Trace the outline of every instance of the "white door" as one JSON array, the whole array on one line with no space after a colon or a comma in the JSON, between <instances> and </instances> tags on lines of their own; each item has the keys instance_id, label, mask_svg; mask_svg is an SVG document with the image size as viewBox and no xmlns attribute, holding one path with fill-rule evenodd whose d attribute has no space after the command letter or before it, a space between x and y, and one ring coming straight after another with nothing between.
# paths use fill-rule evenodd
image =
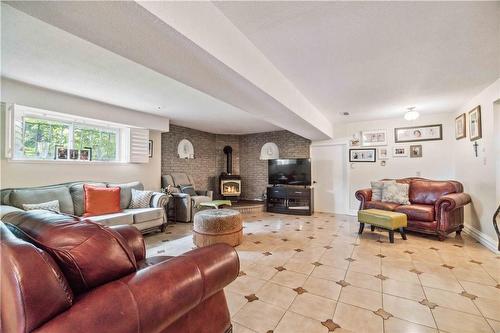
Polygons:
<instances>
[{"instance_id":1,"label":"white door","mask_svg":"<svg viewBox=\"0 0 500 333\"><path fill-rule=\"evenodd\" d=\"M316 212L324 212L342 214L348 214L348 195L347 182L346 159L346 145L341 144L326 146L311 146L312 177L314 184L314 208Z\"/></svg>"}]
</instances>

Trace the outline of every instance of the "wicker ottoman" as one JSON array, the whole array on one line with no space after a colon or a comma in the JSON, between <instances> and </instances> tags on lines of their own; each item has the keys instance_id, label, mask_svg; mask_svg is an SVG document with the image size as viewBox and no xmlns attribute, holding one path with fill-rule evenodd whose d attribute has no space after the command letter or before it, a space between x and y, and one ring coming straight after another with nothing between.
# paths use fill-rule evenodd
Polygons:
<instances>
[{"instance_id":1,"label":"wicker ottoman","mask_svg":"<svg viewBox=\"0 0 500 333\"><path fill-rule=\"evenodd\" d=\"M193 243L199 247L206 246L217 243L225 243L233 246L237 246L242 242L243 232L242 218L240 212L229 209L215 209L211 210L204 210L195 214L193 228Z\"/></svg>"}]
</instances>

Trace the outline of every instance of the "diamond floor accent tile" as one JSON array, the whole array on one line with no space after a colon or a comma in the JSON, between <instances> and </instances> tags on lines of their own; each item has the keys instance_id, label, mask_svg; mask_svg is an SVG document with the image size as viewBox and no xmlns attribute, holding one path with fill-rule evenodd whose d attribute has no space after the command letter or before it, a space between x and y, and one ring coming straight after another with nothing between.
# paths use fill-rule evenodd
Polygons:
<instances>
[{"instance_id":1,"label":"diamond floor accent tile","mask_svg":"<svg viewBox=\"0 0 500 333\"><path fill-rule=\"evenodd\" d=\"M247 275L244 271L240 271L238 275L238 277L244 276Z\"/></svg>"},{"instance_id":2,"label":"diamond floor accent tile","mask_svg":"<svg viewBox=\"0 0 500 333\"><path fill-rule=\"evenodd\" d=\"M500 284L498 284L494 287L500 289Z\"/></svg>"},{"instance_id":3,"label":"diamond floor accent tile","mask_svg":"<svg viewBox=\"0 0 500 333\"><path fill-rule=\"evenodd\" d=\"M455 267L450 265L444 264L442 265L441 266L445 268L452 269Z\"/></svg>"},{"instance_id":4,"label":"diamond floor accent tile","mask_svg":"<svg viewBox=\"0 0 500 333\"><path fill-rule=\"evenodd\" d=\"M458 244L454 244L453 246L461 248L463 248L463 246Z\"/></svg>"},{"instance_id":5,"label":"diamond floor accent tile","mask_svg":"<svg viewBox=\"0 0 500 333\"><path fill-rule=\"evenodd\" d=\"M276 269L276 270L281 272L282 271L286 270L286 268L282 266L273 267Z\"/></svg>"},{"instance_id":6,"label":"diamond floor accent tile","mask_svg":"<svg viewBox=\"0 0 500 333\"><path fill-rule=\"evenodd\" d=\"M305 250L303 250L299 248L293 250L296 252L302 252Z\"/></svg>"},{"instance_id":7,"label":"diamond floor accent tile","mask_svg":"<svg viewBox=\"0 0 500 333\"><path fill-rule=\"evenodd\" d=\"M263 242L259 241L254 241L254 244L260 244Z\"/></svg>"},{"instance_id":8,"label":"diamond floor accent tile","mask_svg":"<svg viewBox=\"0 0 500 333\"><path fill-rule=\"evenodd\" d=\"M413 269L409 270L409 271L418 275L424 274L423 273L423 272L416 269Z\"/></svg>"},{"instance_id":9,"label":"diamond floor accent tile","mask_svg":"<svg viewBox=\"0 0 500 333\"><path fill-rule=\"evenodd\" d=\"M473 258L472 260L470 260L471 263L478 264L482 264L482 262L474 260Z\"/></svg>"},{"instance_id":10,"label":"diamond floor accent tile","mask_svg":"<svg viewBox=\"0 0 500 333\"><path fill-rule=\"evenodd\" d=\"M301 287L297 287L297 288L292 289L300 295L307 292L307 290Z\"/></svg>"},{"instance_id":11,"label":"diamond floor accent tile","mask_svg":"<svg viewBox=\"0 0 500 333\"><path fill-rule=\"evenodd\" d=\"M390 313L381 308L380 307L377 311L373 311L373 313L381 317L385 320L387 320L391 317L393 317L394 316Z\"/></svg>"},{"instance_id":12,"label":"diamond floor accent tile","mask_svg":"<svg viewBox=\"0 0 500 333\"><path fill-rule=\"evenodd\" d=\"M438 305L435 303L431 302L426 299L422 299L419 303L430 308L431 309L433 309L437 307Z\"/></svg>"},{"instance_id":13,"label":"diamond floor accent tile","mask_svg":"<svg viewBox=\"0 0 500 333\"><path fill-rule=\"evenodd\" d=\"M252 302L257 300L259 299L255 294L252 294L244 296L248 301L248 302Z\"/></svg>"},{"instance_id":14,"label":"diamond floor accent tile","mask_svg":"<svg viewBox=\"0 0 500 333\"><path fill-rule=\"evenodd\" d=\"M381 258L385 258L386 256L382 254L377 254L376 256Z\"/></svg>"},{"instance_id":15,"label":"diamond floor accent tile","mask_svg":"<svg viewBox=\"0 0 500 333\"><path fill-rule=\"evenodd\" d=\"M319 262L314 262L311 264L317 267L324 265L323 264Z\"/></svg>"},{"instance_id":16,"label":"diamond floor accent tile","mask_svg":"<svg viewBox=\"0 0 500 333\"><path fill-rule=\"evenodd\" d=\"M440 249L433 247L429 247L429 249L437 251Z\"/></svg>"},{"instance_id":17,"label":"diamond floor accent tile","mask_svg":"<svg viewBox=\"0 0 500 333\"><path fill-rule=\"evenodd\" d=\"M349 258L345 258L346 261L353 262L357 260L350 257Z\"/></svg>"},{"instance_id":18,"label":"diamond floor accent tile","mask_svg":"<svg viewBox=\"0 0 500 333\"><path fill-rule=\"evenodd\" d=\"M471 294L465 291L462 291L460 294L460 295L470 299L473 300L477 299L477 296L473 294Z\"/></svg>"},{"instance_id":19,"label":"diamond floor accent tile","mask_svg":"<svg viewBox=\"0 0 500 333\"><path fill-rule=\"evenodd\" d=\"M388 279L388 277L381 274L377 274L379 275L375 275L375 277L383 281Z\"/></svg>"},{"instance_id":20,"label":"diamond floor accent tile","mask_svg":"<svg viewBox=\"0 0 500 333\"><path fill-rule=\"evenodd\" d=\"M337 324L330 319L327 320L320 323L327 328L328 328L328 332L334 332L337 328L341 328L341 326Z\"/></svg>"},{"instance_id":21,"label":"diamond floor accent tile","mask_svg":"<svg viewBox=\"0 0 500 333\"><path fill-rule=\"evenodd\" d=\"M270 252L263 252L262 254L266 256L269 256L273 254Z\"/></svg>"},{"instance_id":22,"label":"diamond floor accent tile","mask_svg":"<svg viewBox=\"0 0 500 333\"><path fill-rule=\"evenodd\" d=\"M410 254L414 254L415 252L409 250L405 250L404 253Z\"/></svg>"},{"instance_id":23,"label":"diamond floor accent tile","mask_svg":"<svg viewBox=\"0 0 500 333\"><path fill-rule=\"evenodd\" d=\"M332 249L332 247L328 245L323 247L328 250L328 249Z\"/></svg>"},{"instance_id":24,"label":"diamond floor accent tile","mask_svg":"<svg viewBox=\"0 0 500 333\"><path fill-rule=\"evenodd\" d=\"M350 285L351 285L351 284L343 280L338 281L336 282L337 284L343 286L341 287L346 287Z\"/></svg>"},{"instance_id":25,"label":"diamond floor accent tile","mask_svg":"<svg viewBox=\"0 0 500 333\"><path fill-rule=\"evenodd\" d=\"M306 237L311 240L315 239L315 237L313 236L308 236L310 237Z\"/></svg>"}]
</instances>

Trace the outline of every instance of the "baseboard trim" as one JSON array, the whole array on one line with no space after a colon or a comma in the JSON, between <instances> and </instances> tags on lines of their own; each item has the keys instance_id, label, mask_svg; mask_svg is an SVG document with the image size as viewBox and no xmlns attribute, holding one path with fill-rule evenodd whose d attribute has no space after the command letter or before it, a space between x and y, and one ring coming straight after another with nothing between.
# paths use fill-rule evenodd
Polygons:
<instances>
[{"instance_id":1,"label":"baseboard trim","mask_svg":"<svg viewBox=\"0 0 500 333\"><path fill-rule=\"evenodd\" d=\"M476 240L481 244L487 248L494 253L499 254L500 254L500 251L498 251L497 245L496 241L491 238L491 237L472 227L467 225L464 225L464 227L463 232L464 232Z\"/></svg>"}]
</instances>

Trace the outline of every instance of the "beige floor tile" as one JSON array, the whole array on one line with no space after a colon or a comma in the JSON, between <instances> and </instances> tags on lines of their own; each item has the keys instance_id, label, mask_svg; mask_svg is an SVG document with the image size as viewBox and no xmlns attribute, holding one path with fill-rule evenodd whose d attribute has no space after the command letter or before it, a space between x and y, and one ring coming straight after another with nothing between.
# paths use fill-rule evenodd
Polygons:
<instances>
[{"instance_id":1,"label":"beige floor tile","mask_svg":"<svg viewBox=\"0 0 500 333\"><path fill-rule=\"evenodd\" d=\"M259 279L268 280L272 278L277 272L277 270L273 268L275 267L265 265L257 264L252 263L241 268L247 275L259 278Z\"/></svg>"},{"instance_id":2,"label":"beige floor tile","mask_svg":"<svg viewBox=\"0 0 500 333\"><path fill-rule=\"evenodd\" d=\"M383 281L382 288L383 286L383 293L410 299L417 301L419 301L425 298L421 284L416 284L408 282L395 280L390 278Z\"/></svg>"},{"instance_id":3,"label":"beige floor tile","mask_svg":"<svg viewBox=\"0 0 500 333\"><path fill-rule=\"evenodd\" d=\"M402 268L390 266L386 266L382 263L382 274L389 277L390 278L395 280L408 282L416 284L420 284L420 281L417 274L410 272L410 270L414 267L408 267Z\"/></svg>"},{"instance_id":4,"label":"beige floor tile","mask_svg":"<svg viewBox=\"0 0 500 333\"><path fill-rule=\"evenodd\" d=\"M307 275L290 271L286 270L284 271L278 272L271 280L271 281L276 283L293 289L303 285L307 278Z\"/></svg>"},{"instance_id":5,"label":"beige floor tile","mask_svg":"<svg viewBox=\"0 0 500 333\"><path fill-rule=\"evenodd\" d=\"M315 266L310 263L297 262L293 262L289 261L284 265L285 269L295 272L303 274L308 275L314 270Z\"/></svg>"},{"instance_id":6,"label":"beige floor tile","mask_svg":"<svg viewBox=\"0 0 500 333\"><path fill-rule=\"evenodd\" d=\"M296 313L292 312L286 312L282 319L274 331L274 333L306 333L304 332L313 333L328 333L327 327L323 326L320 321L305 317Z\"/></svg>"},{"instance_id":7,"label":"beige floor tile","mask_svg":"<svg viewBox=\"0 0 500 333\"><path fill-rule=\"evenodd\" d=\"M348 271L345 280L353 286L373 290L379 292L381 292L382 283L380 279L368 274L355 272L351 271Z\"/></svg>"},{"instance_id":8,"label":"beige floor tile","mask_svg":"<svg viewBox=\"0 0 500 333\"><path fill-rule=\"evenodd\" d=\"M346 274L346 270L341 269L333 267L333 266L326 265L322 265L318 267L315 267L311 275L311 276L325 279L335 281L343 280L344 279Z\"/></svg>"},{"instance_id":9,"label":"beige floor tile","mask_svg":"<svg viewBox=\"0 0 500 333\"><path fill-rule=\"evenodd\" d=\"M429 308L415 301L393 296L385 294L383 296L383 309L390 313L394 316L401 319L426 326L435 327L435 323L432 316L431 312Z\"/></svg>"},{"instance_id":10,"label":"beige floor tile","mask_svg":"<svg viewBox=\"0 0 500 333\"><path fill-rule=\"evenodd\" d=\"M256 296L262 301L282 308L287 309L292 303L294 299L298 294L290 288L271 282L267 282L264 286L257 291Z\"/></svg>"},{"instance_id":11,"label":"beige floor tile","mask_svg":"<svg viewBox=\"0 0 500 333\"><path fill-rule=\"evenodd\" d=\"M435 333L439 332L436 329L429 327L413 323L393 317L392 317L384 322L385 333Z\"/></svg>"},{"instance_id":12,"label":"beige floor tile","mask_svg":"<svg viewBox=\"0 0 500 333\"><path fill-rule=\"evenodd\" d=\"M460 312L442 307L437 307L432 311L437 323L439 329L451 333L492 333L493 331L484 318L479 316L476 316L462 312Z\"/></svg>"},{"instance_id":13,"label":"beige floor tile","mask_svg":"<svg viewBox=\"0 0 500 333\"><path fill-rule=\"evenodd\" d=\"M432 288L448 290L453 292L460 293L463 289L456 279L447 276L439 275L428 273L423 273L419 277L423 286L431 287Z\"/></svg>"},{"instance_id":14,"label":"beige floor tile","mask_svg":"<svg viewBox=\"0 0 500 333\"><path fill-rule=\"evenodd\" d=\"M335 282L328 280L313 277L309 277L304 284L303 287L305 289L309 292L316 295L326 297L333 300L337 300L340 294L341 286Z\"/></svg>"},{"instance_id":15,"label":"beige floor tile","mask_svg":"<svg viewBox=\"0 0 500 333\"><path fill-rule=\"evenodd\" d=\"M382 307L382 294L378 292L366 289L350 286L346 287L342 288L339 299L339 303L340 302L364 308L370 310L375 311Z\"/></svg>"},{"instance_id":16,"label":"beige floor tile","mask_svg":"<svg viewBox=\"0 0 500 333\"><path fill-rule=\"evenodd\" d=\"M233 316L247 303L247 299L242 295L228 290L225 290L225 294L231 316Z\"/></svg>"},{"instance_id":17,"label":"beige floor tile","mask_svg":"<svg viewBox=\"0 0 500 333\"><path fill-rule=\"evenodd\" d=\"M233 333L255 333L255 331L249 329L237 323L233 322Z\"/></svg>"},{"instance_id":18,"label":"beige floor tile","mask_svg":"<svg viewBox=\"0 0 500 333\"><path fill-rule=\"evenodd\" d=\"M343 328L353 332L374 333L383 333L383 319L371 311L350 305L341 303L338 303L334 315L333 321Z\"/></svg>"},{"instance_id":19,"label":"beige floor tile","mask_svg":"<svg viewBox=\"0 0 500 333\"><path fill-rule=\"evenodd\" d=\"M479 297L473 301L478 307L479 309L485 317L491 319L495 320L500 321L500 298L495 299Z\"/></svg>"},{"instance_id":20,"label":"beige floor tile","mask_svg":"<svg viewBox=\"0 0 500 333\"><path fill-rule=\"evenodd\" d=\"M457 293L452 292L443 290L424 287L425 293L429 301L435 303L439 306L446 307L454 310L461 311L477 315L481 315L477 308L474 304L469 298L462 296Z\"/></svg>"},{"instance_id":21,"label":"beige floor tile","mask_svg":"<svg viewBox=\"0 0 500 333\"><path fill-rule=\"evenodd\" d=\"M362 273L373 275L376 275L381 273L381 266L375 259L373 263L365 262L367 261L359 262L355 261L350 264L349 269L349 270L357 272Z\"/></svg>"},{"instance_id":22,"label":"beige floor tile","mask_svg":"<svg viewBox=\"0 0 500 333\"><path fill-rule=\"evenodd\" d=\"M487 321L491 327L492 327L494 332L496 333L500 333L500 321L496 321L489 319L487 319Z\"/></svg>"},{"instance_id":23,"label":"beige floor tile","mask_svg":"<svg viewBox=\"0 0 500 333\"><path fill-rule=\"evenodd\" d=\"M490 275L483 270L475 270L463 268L456 268L452 270L454 274L458 280L462 280L472 282L493 286L495 286L497 283Z\"/></svg>"},{"instance_id":24,"label":"beige floor tile","mask_svg":"<svg viewBox=\"0 0 500 333\"><path fill-rule=\"evenodd\" d=\"M285 310L258 300L256 301L247 303L233 318L234 321L259 333L265 333L270 330L273 330L281 319L285 312Z\"/></svg>"},{"instance_id":25,"label":"beige floor tile","mask_svg":"<svg viewBox=\"0 0 500 333\"><path fill-rule=\"evenodd\" d=\"M307 317L309 317L317 320L324 321L332 317L333 315L336 304L336 302L330 299L309 293L304 293L296 297L289 309L289 310Z\"/></svg>"},{"instance_id":26,"label":"beige floor tile","mask_svg":"<svg viewBox=\"0 0 500 333\"><path fill-rule=\"evenodd\" d=\"M238 293L244 296L249 294L256 293L267 281L250 276L246 275L239 277L226 287L226 290Z\"/></svg>"},{"instance_id":27,"label":"beige floor tile","mask_svg":"<svg viewBox=\"0 0 500 333\"><path fill-rule=\"evenodd\" d=\"M471 294L475 295L479 297L489 298L496 299L500 299L500 289L490 286L480 284L472 282L459 280L460 283L467 292Z\"/></svg>"}]
</instances>

